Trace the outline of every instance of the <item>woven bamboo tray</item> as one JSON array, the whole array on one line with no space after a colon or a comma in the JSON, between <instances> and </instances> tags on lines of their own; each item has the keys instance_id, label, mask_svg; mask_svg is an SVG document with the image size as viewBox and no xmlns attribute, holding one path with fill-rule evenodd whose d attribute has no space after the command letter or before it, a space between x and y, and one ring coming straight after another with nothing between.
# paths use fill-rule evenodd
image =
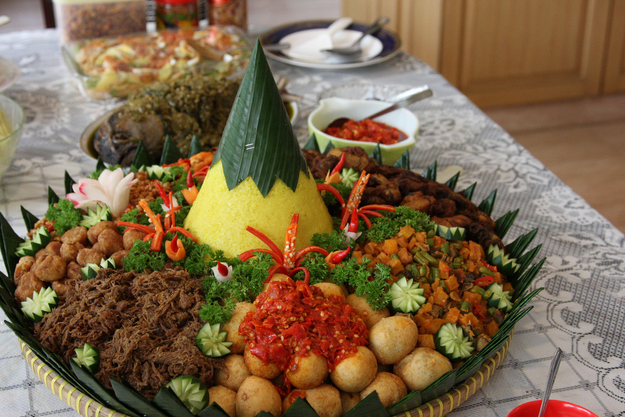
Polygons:
<instances>
[{"instance_id":1,"label":"woven bamboo tray","mask_svg":"<svg viewBox=\"0 0 625 417\"><path fill-rule=\"evenodd\" d=\"M57 374L40 360L25 343L19 340L21 347L22 353L32 370L50 391L84 417L126 417L128 415L109 409L88 396L80 392ZM492 357L484 362L478 372L459 386L454 388L445 394L408 412L399 414L398 416L413 417L441 417L452 411L478 391L489 379L503 360L509 347L511 338L510 336L500 350Z\"/></svg>"}]
</instances>

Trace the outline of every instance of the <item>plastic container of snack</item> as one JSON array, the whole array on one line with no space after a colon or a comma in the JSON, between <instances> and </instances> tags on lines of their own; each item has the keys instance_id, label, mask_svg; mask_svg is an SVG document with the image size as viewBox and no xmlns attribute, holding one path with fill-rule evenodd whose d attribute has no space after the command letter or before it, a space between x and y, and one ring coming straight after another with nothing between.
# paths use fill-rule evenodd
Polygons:
<instances>
[{"instance_id":1,"label":"plastic container of snack","mask_svg":"<svg viewBox=\"0 0 625 417\"><path fill-rule=\"evenodd\" d=\"M53 0L56 25L59 32L61 43L85 39L115 36L146 31L147 23L147 0Z\"/></svg>"},{"instance_id":2,"label":"plastic container of snack","mask_svg":"<svg viewBox=\"0 0 625 417\"><path fill-rule=\"evenodd\" d=\"M199 73L220 77L241 76L245 70L252 50L251 43L239 28L232 26L209 26L201 29L172 29L156 32L135 34L110 38L99 38L73 42L63 45L62 52L66 65L75 77L81 91L86 97L98 100L117 98L123 99L131 92L153 82L166 82L173 81L190 73Z\"/></svg>"}]
</instances>

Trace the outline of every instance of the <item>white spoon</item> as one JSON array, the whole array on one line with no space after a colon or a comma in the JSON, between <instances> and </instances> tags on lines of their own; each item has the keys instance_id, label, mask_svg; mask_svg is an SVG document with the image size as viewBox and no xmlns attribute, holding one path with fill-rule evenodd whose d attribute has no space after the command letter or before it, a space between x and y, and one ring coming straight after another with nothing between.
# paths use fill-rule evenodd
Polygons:
<instances>
[{"instance_id":1,"label":"white spoon","mask_svg":"<svg viewBox=\"0 0 625 417\"><path fill-rule=\"evenodd\" d=\"M7 16L3 15L1 16L0 17L0 26L1 26L10 22L10 18Z\"/></svg>"}]
</instances>

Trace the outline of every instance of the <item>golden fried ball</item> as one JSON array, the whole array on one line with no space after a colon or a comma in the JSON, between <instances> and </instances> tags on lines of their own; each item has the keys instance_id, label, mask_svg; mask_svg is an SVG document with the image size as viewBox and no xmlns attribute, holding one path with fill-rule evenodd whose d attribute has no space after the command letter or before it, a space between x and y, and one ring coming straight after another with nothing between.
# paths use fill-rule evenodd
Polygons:
<instances>
[{"instance_id":1,"label":"golden fried ball","mask_svg":"<svg viewBox=\"0 0 625 417\"><path fill-rule=\"evenodd\" d=\"M234 354L230 354L225 357L223 361L224 369L217 369L215 373L215 383L231 389L237 392L241 384L251 374L245 364L244 358L242 355Z\"/></svg>"},{"instance_id":2,"label":"golden fried ball","mask_svg":"<svg viewBox=\"0 0 625 417\"><path fill-rule=\"evenodd\" d=\"M236 392L233 390L226 387L220 385L216 385L208 389L209 396L209 400L211 404L214 402L218 404L230 417L237 417L236 412L236 408L235 404L236 400Z\"/></svg>"},{"instance_id":3,"label":"golden fried ball","mask_svg":"<svg viewBox=\"0 0 625 417\"><path fill-rule=\"evenodd\" d=\"M386 372L379 372L372 382L360 393L360 398L363 399L369 395L374 391L376 391L380 400L386 409L396 403L407 395L407 387L400 377L392 373Z\"/></svg>"},{"instance_id":4,"label":"golden fried ball","mask_svg":"<svg viewBox=\"0 0 625 417\"><path fill-rule=\"evenodd\" d=\"M418 328L415 322L409 316L396 315L389 317L383 318L370 329L369 340L369 347L375 355L380 364L394 364L398 362L411 352L417 346L418 340Z\"/></svg>"},{"instance_id":5,"label":"golden fried ball","mask_svg":"<svg viewBox=\"0 0 625 417\"><path fill-rule=\"evenodd\" d=\"M340 391L340 395L342 406L342 410L343 414L345 414L354 407L360 402L360 394L356 392L355 393L351 393Z\"/></svg>"},{"instance_id":6,"label":"golden fried ball","mask_svg":"<svg viewBox=\"0 0 625 417\"><path fill-rule=\"evenodd\" d=\"M275 273L269 280L269 281L264 284L263 288L263 292L267 291L268 288L270 283L276 281L286 281L292 278L284 274L279 273Z\"/></svg>"},{"instance_id":7,"label":"golden fried ball","mask_svg":"<svg viewBox=\"0 0 625 417\"><path fill-rule=\"evenodd\" d=\"M268 379L272 379L280 375L281 371L278 366L274 363L265 363L251 352L250 348L246 344L243 355L245 364L247 368L251 374L263 378Z\"/></svg>"},{"instance_id":8,"label":"golden fried ball","mask_svg":"<svg viewBox=\"0 0 625 417\"><path fill-rule=\"evenodd\" d=\"M327 364L327 359L323 356L310 352L307 356L295 356L293 362L284 372L286 376L296 388L305 389L309 389L314 388L322 384L326 379L329 373L329 370Z\"/></svg>"},{"instance_id":9,"label":"golden fried ball","mask_svg":"<svg viewBox=\"0 0 625 417\"><path fill-rule=\"evenodd\" d=\"M363 320L368 330L372 328L371 327L383 318L391 316L388 308L384 308L380 310L375 310L370 306L365 297L360 297L355 294L351 294L346 298L346 302L357 311Z\"/></svg>"},{"instance_id":10,"label":"golden fried ball","mask_svg":"<svg viewBox=\"0 0 625 417\"><path fill-rule=\"evenodd\" d=\"M291 406L298 396L304 397L320 417L338 417L343 414L342 405L339 390L333 386L328 384L324 384L315 388L304 390L293 390L283 401L283 414Z\"/></svg>"},{"instance_id":11,"label":"golden fried ball","mask_svg":"<svg viewBox=\"0 0 625 417\"><path fill-rule=\"evenodd\" d=\"M357 352L345 358L338 363L335 368L330 374L332 380L337 387L342 390L348 392L359 392L369 385L374 378L377 372L377 362L374 354L367 348L363 346L359 346Z\"/></svg>"},{"instance_id":12,"label":"golden fried ball","mask_svg":"<svg viewBox=\"0 0 625 417\"><path fill-rule=\"evenodd\" d=\"M231 352L239 354L243 353L246 343L244 335L238 334L239 327L248 312L257 310L254 304L246 302L238 302L236 305L231 318L222 326L222 330L229 332L226 340L234 343L230 348Z\"/></svg>"},{"instance_id":13,"label":"golden fried ball","mask_svg":"<svg viewBox=\"0 0 625 417\"><path fill-rule=\"evenodd\" d=\"M400 377L411 391L420 391L424 389L441 376L452 369L452 365L448 358L435 350L428 348L418 347L397 363L394 366L393 372Z\"/></svg>"},{"instance_id":14,"label":"golden fried ball","mask_svg":"<svg viewBox=\"0 0 625 417\"><path fill-rule=\"evenodd\" d=\"M236 413L237 417L255 417L261 411L265 411L270 413L275 417L280 417L282 410L282 401L278 391L271 381L252 375L244 380L236 395Z\"/></svg>"},{"instance_id":15,"label":"golden fried ball","mask_svg":"<svg viewBox=\"0 0 625 417\"><path fill-rule=\"evenodd\" d=\"M329 282L321 282L311 285L317 287L323 292L323 294L326 298L331 295L334 295L338 297L345 297L346 295L342 287L336 284Z\"/></svg>"}]
</instances>

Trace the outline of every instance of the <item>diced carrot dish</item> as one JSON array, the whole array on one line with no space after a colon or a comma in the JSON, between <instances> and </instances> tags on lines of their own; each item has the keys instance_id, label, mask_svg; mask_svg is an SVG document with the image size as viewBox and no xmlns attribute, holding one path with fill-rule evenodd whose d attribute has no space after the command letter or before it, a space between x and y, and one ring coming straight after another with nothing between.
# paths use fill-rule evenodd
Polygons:
<instances>
[{"instance_id":1,"label":"diced carrot dish","mask_svg":"<svg viewBox=\"0 0 625 417\"><path fill-rule=\"evenodd\" d=\"M444 318L447 323L456 323L460 317L460 310L454 307L453 307L444 315L443 320Z\"/></svg>"},{"instance_id":2,"label":"diced carrot dish","mask_svg":"<svg viewBox=\"0 0 625 417\"><path fill-rule=\"evenodd\" d=\"M439 286L436 290L433 295L433 301L435 305L444 306L449 296L443 289L443 288Z\"/></svg>"},{"instance_id":3,"label":"diced carrot dish","mask_svg":"<svg viewBox=\"0 0 625 417\"><path fill-rule=\"evenodd\" d=\"M391 278L388 283L394 282L404 277L418 283L423 292L426 301L412 317L419 329L418 346L435 349L435 335L443 324L452 323L462 327L464 332L472 337L492 337L499 329L498 321L501 315L494 315L487 303L488 295L485 291L489 284L485 286L475 280L487 278L503 286L503 290L513 293L514 287L496 268L487 262L484 250L478 243L470 241L448 241L444 238L423 232L417 232L410 226L402 226L396 236L377 243L370 241L363 246L356 245L352 253L361 263L365 258L370 260L369 266L373 268L377 263L382 263L390 267Z\"/></svg>"},{"instance_id":4,"label":"diced carrot dish","mask_svg":"<svg viewBox=\"0 0 625 417\"><path fill-rule=\"evenodd\" d=\"M390 255L397 254L399 250L399 247L396 239L388 239L384 241L384 242L382 250L388 255Z\"/></svg>"},{"instance_id":5,"label":"diced carrot dish","mask_svg":"<svg viewBox=\"0 0 625 417\"><path fill-rule=\"evenodd\" d=\"M423 347L427 348L434 349L436 348L434 340L434 335L430 334L419 334L418 339L418 347Z\"/></svg>"}]
</instances>

